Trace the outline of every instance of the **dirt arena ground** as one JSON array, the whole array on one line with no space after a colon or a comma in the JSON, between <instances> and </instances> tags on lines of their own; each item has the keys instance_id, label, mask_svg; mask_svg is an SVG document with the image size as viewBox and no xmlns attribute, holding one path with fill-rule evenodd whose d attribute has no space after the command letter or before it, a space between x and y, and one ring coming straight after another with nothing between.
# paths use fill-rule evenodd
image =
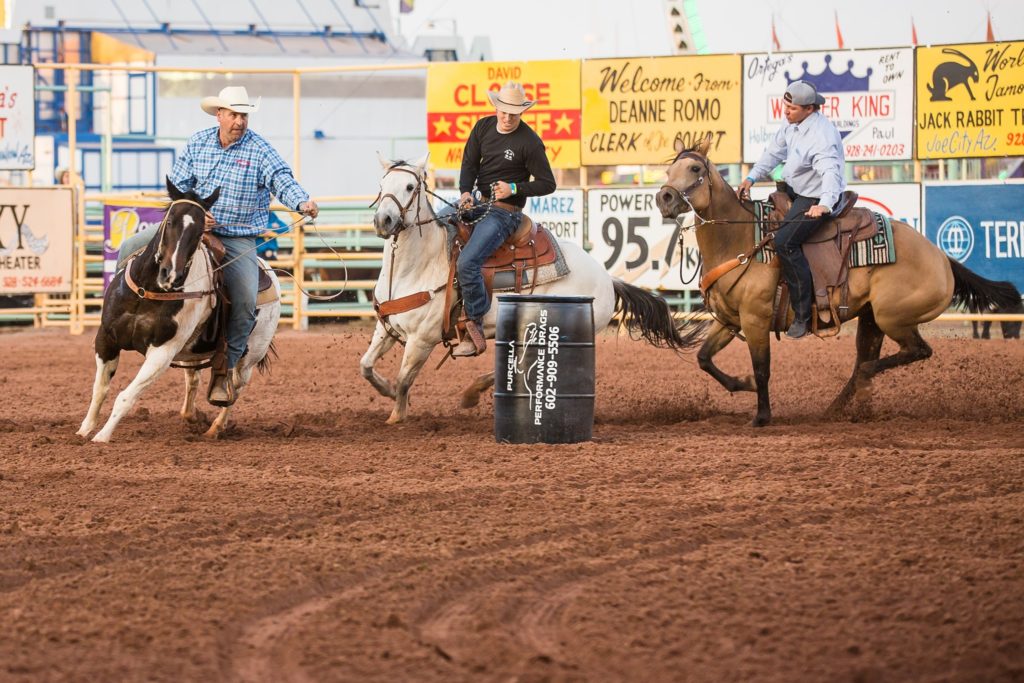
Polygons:
<instances>
[{"instance_id":1,"label":"dirt arena ground","mask_svg":"<svg viewBox=\"0 0 1024 683\"><path fill-rule=\"evenodd\" d=\"M599 339L597 418L593 443L563 446L498 445L493 440L490 398L471 411L459 411L454 394L493 362L492 357L425 369L414 391L411 420L397 427L383 424L391 407L360 376L357 363L369 340L368 327L349 324L279 334L280 360L238 403L233 431L211 443L178 419L184 375L172 370L150 389L107 446L84 442L74 434L87 408L94 371L90 334L26 330L1 332L0 497L0 681L1019 681L1024 679L1024 348L1020 341L971 341L966 327L927 329L936 356L925 363L879 377L871 415L856 421L826 422L819 415L853 368L853 337L775 343L772 385L775 423L752 430L753 394L729 395L696 368L694 361L614 336ZM722 366L739 375L750 371L745 349L736 343L721 354ZM126 354L114 384L119 391L139 366L140 356ZM393 374L398 356L392 351L384 367Z\"/></svg>"}]
</instances>

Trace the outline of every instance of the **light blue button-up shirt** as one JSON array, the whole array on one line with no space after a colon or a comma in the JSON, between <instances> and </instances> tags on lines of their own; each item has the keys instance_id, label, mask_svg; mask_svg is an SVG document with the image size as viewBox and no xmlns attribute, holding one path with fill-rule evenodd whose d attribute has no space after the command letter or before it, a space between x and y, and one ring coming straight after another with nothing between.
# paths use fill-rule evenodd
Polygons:
<instances>
[{"instance_id":1,"label":"light blue button-up shirt","mask_svg":"<svg viewBox=\"0 0 1024 683\"><path fill-rule=\"evenodd\" d=\"M268 224L271 192L284 206L297 210L299 205L309 199L308 193L298 184L287 164L265 138L247 129L239 140L225 148L220 147L218 126L200 131L191 137L175 161L169 179L182 192L194 191L204 199L220 186L222 192L210 211L220 226L213 231L217 234L230 237L249 237L263 234Z\"/></svg>"},{"instance_id":2,"label":"light blue button-up shirt","mask_svg":"<svg viewBox=\"0 0 1024 683\"><path fill-rule=\"evenodd\" d=\"M814 112L798 124L788 124L779 129L760 159L751 170L749 177L755 181L766 176L780 163L784 162L783 178L798 195L819 198L819 205L832 209L846 187L844 175L845 158L841 135L833 123L819 112Z\"/></svg>"}]
</instances>

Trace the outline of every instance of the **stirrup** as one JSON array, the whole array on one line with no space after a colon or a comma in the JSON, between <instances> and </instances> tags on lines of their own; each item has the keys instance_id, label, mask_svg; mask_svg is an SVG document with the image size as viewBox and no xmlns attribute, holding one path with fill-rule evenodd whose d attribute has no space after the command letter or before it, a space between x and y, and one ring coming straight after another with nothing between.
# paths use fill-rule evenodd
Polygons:
<instances>
[{"instance_id":1,"label":"stirrup","mask_svg":"<svg viewBox=\"0 0 1024 683\"><path fill-rule=\"evenodd\" d=\"M237 397L234 385L231 376L231 370L226 373L212 373L207 394L207 401L212 405L220 407L230 407L235 402Z\"/></svg>"}]
</instances>

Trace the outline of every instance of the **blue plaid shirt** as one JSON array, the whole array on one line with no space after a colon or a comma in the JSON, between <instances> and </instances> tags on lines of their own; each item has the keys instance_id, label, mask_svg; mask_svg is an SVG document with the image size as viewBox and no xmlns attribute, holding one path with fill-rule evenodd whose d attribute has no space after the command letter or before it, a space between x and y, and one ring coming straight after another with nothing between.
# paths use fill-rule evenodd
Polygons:
<instances>
[{"instance_id":1,"label":"blue plaid shirt","mask_svg":"<svg viewBox=\"0 0 1024 683\"><path fill-rule=\"evenodd\" d=\"M271 193L286 207L296 209L310 197L294 178L291 169L266 139L248 129L238 141L225 148L220 147L218 126L200 131L191 137L174 163L169 179L182 192L194 191L204 199L220 186L221 192L211 211L220 226L213 231L217 234L229 237L252 237L264 233L269 221L269 207Z\"/></svg>"}]
</instances>

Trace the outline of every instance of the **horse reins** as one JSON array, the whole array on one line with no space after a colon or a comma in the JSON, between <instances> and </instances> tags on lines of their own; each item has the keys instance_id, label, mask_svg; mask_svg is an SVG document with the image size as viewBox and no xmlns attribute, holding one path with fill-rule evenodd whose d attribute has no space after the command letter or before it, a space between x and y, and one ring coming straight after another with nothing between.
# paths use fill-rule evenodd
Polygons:
<instances>
[{"instance_id":1,"label":"horse reins","mask_svg":"<svg viewBox=\"0 0 1024 683\"><path fill-rule=\"evenodd\" d=\"M416 180L416 186L404 206L394 193L383 194L383 188L368 206L383 205L384 200L391 199L399 209L399 216L401 227L396 230L391 241L391 258L388 281L388 299L382 302L373 297L373 307L387 334L401 344L405 343L390 324L388 318L393 315L410 311L430 303L439 292L446 289L453 275L455 264L449 263L449 276L445 283L430 290L424 290L393 299L393 280L397 255L397 240L400 233L408 227L420 227L433 222L443 229L431 204L426 202L431 216L427 219L409 222L406 217L407 212L418 203L424 193L436 198L459 212L461 208L433 192L426 185L426 178L406 163L398 162L389 167L383 177L395 170L412 175ZM492 183L490 196L484 204L485 210L476 218L462 221L468 225L475 225L488 215L496 201L494 197L494 187Z\"/></svg>"},{"instance_id":2,"label":"horse reins","mask_svg":"<svg viewBox=\"0 0 1024 683\"><path fill-rule=\"evenodd\" d=\"M175 291L153 292L139 286L134 280L131 274L131 269L136 257L132 255L128 260L125 266L125 283L136 295L143 299L161 301L176 301L203 298L215 293L215 290L187 291ZM205 218L207 207L193 200L182 198L171 201L158 229L158 245L157 256L163 249L162 243L171 208L180 203L191 204L201 209ZM185 271L189 271L195 254L193 253L185 263ZM182 285L183 289L188 282Z\"/></svg>"}]
</instances>

